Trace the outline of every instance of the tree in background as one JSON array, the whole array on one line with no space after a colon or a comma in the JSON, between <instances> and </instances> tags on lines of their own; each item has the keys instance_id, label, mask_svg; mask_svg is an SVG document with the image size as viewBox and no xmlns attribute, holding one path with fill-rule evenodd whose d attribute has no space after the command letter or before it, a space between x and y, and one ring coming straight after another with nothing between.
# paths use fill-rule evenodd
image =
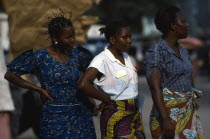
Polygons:
<instances>
[{"instance_id":1,"label":"tree in background","mask_svg":"<svg viewBox=\"0 0 210 139\"><path fill-rule=\"evenodd\" d=\"M158 8L165 5L172 4L173 4L173 0L134 0L130 1L126 0L103 0L97 5L95 4L91 9L86 12L87 15L91 15L98 16L101 20L100 24L101 23L104 24L114 19L123 19L127 21L131 26L134 30L132 31L137 32L141 32L142 28L141 23L141 17L144 16L153 16Z\"/></svg>"}]
</instances>

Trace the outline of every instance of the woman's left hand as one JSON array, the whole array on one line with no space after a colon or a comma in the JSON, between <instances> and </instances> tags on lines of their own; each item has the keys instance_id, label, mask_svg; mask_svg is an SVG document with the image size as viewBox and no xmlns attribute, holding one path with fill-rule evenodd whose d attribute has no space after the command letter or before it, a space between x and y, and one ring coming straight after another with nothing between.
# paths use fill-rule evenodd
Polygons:
<instances>
[{"instance_id":1,"label":"woman's left hand","mask_svg":"<svg viewBox=\"0 0 210 139\"><path fill-rule=\"evenodd\" d=\"M93 106L93 110L94 116L97 116L98 115L97 110L97 105L93 98L88 97Z\"/></svg>"}]
</instances>

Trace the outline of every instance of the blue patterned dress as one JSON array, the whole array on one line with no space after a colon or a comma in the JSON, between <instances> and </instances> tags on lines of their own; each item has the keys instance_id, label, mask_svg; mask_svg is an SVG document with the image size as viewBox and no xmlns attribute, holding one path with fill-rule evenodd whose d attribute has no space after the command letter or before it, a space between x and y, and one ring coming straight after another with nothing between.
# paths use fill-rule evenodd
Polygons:
<instances>
[{"instance_id":1,"label":"blue patterned dress","mask_svg":"<svg viewBox=\"0 0 210 139\"><path fill-rule=\"evenodd\" d=\"M92 58L89 54L87 50L85 50L78 45L77 48L73 48L69 53L70 61L62 63L55 60L45 49L41 49L34 51L30 50L26 51L21 54L8 65L9 71L17 75L29 74L34 74L38 79L41 85L41 87L48 91L49 95L55 100L45 102L42 107L41 117L40 122L41 129L40 133L42 139L48 138L50 139L54 138L81 139L94 139L96 138L94 126L92 118L92 113L88 107L89 105L88 99L78 90L77 84L81 71L85 71L90 62Z\"/></svg>"}]
</instances>

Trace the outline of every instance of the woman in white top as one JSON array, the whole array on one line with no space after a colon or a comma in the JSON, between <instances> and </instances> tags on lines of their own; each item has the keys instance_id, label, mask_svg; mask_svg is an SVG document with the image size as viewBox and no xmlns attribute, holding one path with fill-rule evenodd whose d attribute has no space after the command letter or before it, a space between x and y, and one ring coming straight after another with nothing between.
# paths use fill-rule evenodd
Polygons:
<instances>
[{"instance_id":1,"label":"woman in white top","mask_svg":"<svg viewBox=\"0 0 210 139\"><path fill-rule=\"evenodd\" d=\"M100 29L101 34L104 34L106 38L110 45L102 52L94 58L88 68L80 82L79 86L88 96L97 99L103 102L100 105L98 111L102 111L101 116L100 124L101 128L101 137L104 139L112 138L117 139L123 138L136 139L145 139L144 129L141 116L138 110L138 102L136 98L138 94L138 79L137 75L136 70L133 66L129 57L127 53L131 45L131 32L130 28L127 24L122 21L112 21L111 23ZM98 90L93 86L92 82L98 86L99 90Z\"/></svg>"}]
</instances>

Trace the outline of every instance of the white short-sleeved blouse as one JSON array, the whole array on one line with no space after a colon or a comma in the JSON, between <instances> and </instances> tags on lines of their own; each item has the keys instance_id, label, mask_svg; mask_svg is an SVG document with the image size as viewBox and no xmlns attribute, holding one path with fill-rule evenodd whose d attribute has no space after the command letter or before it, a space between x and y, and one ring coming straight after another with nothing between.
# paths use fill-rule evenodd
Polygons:
<instances>
[{"instance_id":1,"label":"white short-sleeved blouse","mask_svg":"<svg viewBox=\"0 0 210 139\"><path fill-rule=\"evenodd\" d=\"M123 64L117 59L114 56L106 47L105 50L96 56L92 61L88 68L92 67L97 69L97 70L103 74L103 76L98 81L97 77L94 81L94 85L95 83L103 92L108 94L111 98L113 100L122 100L135 98L138 94L138 79L137 72L133 65L132 64L130 59L127 53L123 53L124 61L125 61L125 65Z\"/></svg>"}]
</instances>

